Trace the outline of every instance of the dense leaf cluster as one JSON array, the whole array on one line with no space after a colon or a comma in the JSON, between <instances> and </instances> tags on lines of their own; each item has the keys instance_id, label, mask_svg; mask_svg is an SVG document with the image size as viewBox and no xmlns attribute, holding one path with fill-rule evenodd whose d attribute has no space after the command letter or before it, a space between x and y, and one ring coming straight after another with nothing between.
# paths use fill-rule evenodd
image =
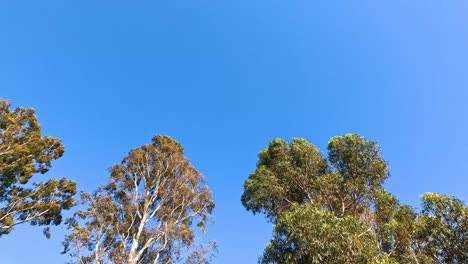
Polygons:
<instances>
[{"instance_id":1,"label":"dense leaf cluster","mask_svg":"<svg viewBox=\"0 0 468 264\"><path fill-rule=\"evenodd\" d=\"M279 263L284 264L305 263L467 263L468 249L467 206L455 198L436 194L427 194L423 196L423 210L419 215L411 207L402 204L382 187L389 174L387 163L381 156L378 144L355 134L349 134L331 138L328 143L328 156L323 155L316 146L301 138L294 138L290 144L280 138L271 141L268 148L260 151L256 169L245 182L241 200L246 209L254 213L264 213L274 225L273 237L260 259L260 263Z\"/></svg>"},{"instance_id":2,"label":"dense leaf cluster","mask_svg":"<svg viewBox=\"0 0 468 264\"><path fill-rule=\"evenodd\" d=\"M62 156L64 152L64 147L59 139L47 136L43 137L33 109L19 107L11 111L9 101L0 99L0 236L10 233L16 225L26 222L36 225L58 225L62 222L61 210L70 208L73 204L73 196L77 190L75 182L64 179L51 179L46 182L36 182L32 183L28 182L35 173L45 174L49 169L52 161ZM46 235L49 235L46 228Z\"/></svg>"}]
</instances>

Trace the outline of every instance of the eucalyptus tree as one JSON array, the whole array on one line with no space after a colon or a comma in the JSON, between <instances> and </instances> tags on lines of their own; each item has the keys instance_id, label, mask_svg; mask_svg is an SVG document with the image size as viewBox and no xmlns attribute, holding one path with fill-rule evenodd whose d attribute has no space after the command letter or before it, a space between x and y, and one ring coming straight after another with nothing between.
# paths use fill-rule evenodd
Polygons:
<instances>
[{"instance_id":1,"label":"eucalyptus tree","mask_svg":"<svg viewBox=\"0 0 468 264\"><path fill-rule=\"evenodd\" d=\"M397 199L383 189L382 185L389 176L387 162L382 158L378 144L355 134L348 134L343 136L333 137L328 141L328 158L314 145L302 138L294 138L290 144L280 138L272 140L267 149L260 151L256 169L244 183L244 191L241 200L246 209L254 213L264 213L274 225L274 234L261 259L260 263L370 263L389 262L410 263L417 260L411 235L414 229L415 214L411 208L400 204Z\"/></svg>"},{"instance_id":2,"label":"eucalyptus tree","mask_svg":"<svg viewBox=\"0 0 468 264\"><path fill-rule=\"evenodd\" d=\"M62 210L71 208L73 204L73 197L76 191L76 183L66 179L51 179L45 182L39 181L31 182L31 178L37 174L44 174L50 169L52 161L61 157L65 151L60 139L48 136L42 136L40 127L34 109L19 107L12 109L9 101L0 99L0 236L10 233L17 225L28 222L33 225L47 226L60 224L62 220ZM44 228L45 234L49 236L48 228Z\"/></svg>"},{"instance_id":3,"label":"eucalyptus tree","mask_svg":"<svg viewBox=\"0 0 468 264\"><path fill-rule=\"evenodd\" d=\"M185 158L182 145L168 136L155 136L150 143L130 151L120 163L110 168L109 182L92 193L81 193L82 210L75 213L74 217L68 220L70 233L64 242L65 252L69 251L78 263L173 263L185 260L189 263L207 263L211 245L198 247L194 226L198 226L203 233L215 205L212 199L212 194L205 182L204 176Z\"/></svg>"}]
</instances>

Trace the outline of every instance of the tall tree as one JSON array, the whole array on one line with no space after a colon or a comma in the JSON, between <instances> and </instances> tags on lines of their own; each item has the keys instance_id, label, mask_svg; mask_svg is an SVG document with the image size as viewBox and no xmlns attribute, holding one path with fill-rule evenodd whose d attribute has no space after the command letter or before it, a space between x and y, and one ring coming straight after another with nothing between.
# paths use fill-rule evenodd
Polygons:
<instances>
[{"instance_id":1,"label":"tall tree","mask_svg":"<svg viewBox=\"0 0 468 264\"><path fill-rule=\"evenodd\" d=\"M207 263L207 247L197 248L194 243L196 238L193 225L197 225L203 232L215 205L210 191L202 174L196 170L185 156L181 144L167 136L155 136L151 143L130 151L122 162L110 168L109 183L90 194L82 193L81 197L85 209L79 211L68 221L70 232L64 243L66 250L81 263L174 263L186 257L188 263Z\"/></svg>"},{"instance_id":2,"label":"tall tree","mask_svg":"<svg viewBox=\"0 0 468 264\"><path fill-rule=\"evenodd\" d=\"M61 213L63 209L69 209L73 204L73 196L77 190L75 182L64 179L51 179L46 182L38 182L30 183L31 177L37 173L44 174L51 168L51 161L63 156L64 148L59 139L41 135L41 128L37 121L34 109L19 107L13 110L10 109L11 105L9 101L0 99L0 236L10 233L16 225L27 222L33 225L59 225L62 219ZM48 227L44 232L48 236Z\"/></svg>"},{"instance_id":3,"label":"tall tree","mask_svg":"<svg viewBox=\"0 0 468 264\"><path fill-rule=\"evenodd\" d=\"M382 185L389 175L387 164L381 156L378 144L355 134L349 134L331 138L328 143L328 159L317 148L305 139L295 138L290 144L281 139L272 140L267 149L260 151L257 167L244 184L244 191L241 200L246 209L255 213L264 213L275 224L273 238L260 261L266 263L363 263L381 262L385 260L403 263L416 260L411 234L414 228L415 215L411 208L400 204L397 199L383 189ZM396 251L403 253L397 256Z\"/></svg>"}]
</instances>

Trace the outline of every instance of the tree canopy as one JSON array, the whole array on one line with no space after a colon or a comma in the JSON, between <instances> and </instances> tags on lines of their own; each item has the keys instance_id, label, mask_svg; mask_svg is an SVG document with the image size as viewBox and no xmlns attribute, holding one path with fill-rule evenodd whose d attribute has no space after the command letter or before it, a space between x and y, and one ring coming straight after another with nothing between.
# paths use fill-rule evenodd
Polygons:
<instances>
[{"instance_id":1,"label":"tree canopy","mask_svg":"<svg viewBox=\"0 0 468 264\"><path fill-rule=\"evenodd\" d=\"M366 263L374 264L407 263L449 263L460 264L468 263L468 206L456 197L434 193L426 193L421 196L421 208L419 212L401 202L383 187L390 174L388 164L383 158L377 143L356 134L347 134L329 139L326 154L304 138L293 138L291 142L277 138L272 140L267 148L259 152L257 166L245 182L241 202L246 209L254 214L264 214L269 222L273 223L273 235L258 262L263 264ZM150 143L131 150L120 162L109 168L108 182L91 192L81 191L79 200L75 203L76 183L65 178L36 181L35 175L48 173L53 161L63 156L64 147L60 139L42 135L34 109L19 107L12 109L9 101L0 99L0 237L9 233L20 223L45 226L44 235L50 236L48 226L62 223L62 211L77 205L79 209L65 221L69 232L63 243L65 253L69 253L75 263L110 263L134 264L141 263L173 263L204 264L209 263L217 244L212 241L205 242L198 234L205 232L215 206L212 195L203 175L194 167L185 155L183 145L168 136L155 135Z\"/></svg>"},{"instance_id":2,"label":"tree canopy","mask_svg":"<svg viewBox=\"0 0 468 264\"><path fill-rule=\"evenodd\" d=\"M419 218L416 234L419 248L423 254L433 259L436 259L444 263L468 263L468 206L464 204L461 200L451 196L442 195L435 193L427 193L422 196L422 213Z\"/></svg>"},{"instance_id":3,"label":"tree canopy","mask_svg":"<svg viewBox=\"0 0 468 264\"><path fill-rule=\"evenodd\" d=\"M33 225L59 225L62 220L62 210L71 208L73 204L73 196L76 191L76 183L63 178L59 180L51 179L45 182L39 181L31 184L30 180L36 173L43 174L50 169L52 161L61 157L65 151L60 139L41 135L41 128L37 121L34 109L19 107L13 110L9 101L0 99L0 236L10 233L17 224L28 222ZM48 236L48 229L46 228L44 233Z\"/></svg>"},{"instance_id":4,"label":"tree canopy","mask_svg":"<svg viewBox=\"0 0 468 264\"><path fill-rule=\"evenodd\" d=\"M468 246L466 240L467 230L466 205L454 198L436 194L427 194L423 196L423 210L419 215L409 206L401 204L398 200L383 188L383 184L389 176L387 162L382 158L378 144L354 133L331 138L328 143L328 156L323 155L318 148L303 138L294 138L290 144L281 139L275 139L270 142L268 148L260 151L256 169L245 182L241 200L246 209L254 213L264 213L270 221L274 223L273 237L260 259L261 263L436 263L465 263Z\"/></svg>"},{"instance_id":5,"label":"tree canopy","mask_svg":"<svg viewBox=\"0 0 468 264\"><path fill-rule=\"evenodd\" d=\"M212 245L198 247L193 225L198 226L203 232L215 205L210 191L202 174L195 169L184 154L182 145L168 136L155 136L152 142L130 151L120 163L110 168L109 183L90 194L82 192L81 199L84 209L79 211L68 221L70 232L64 243L66 251L70 251L72 256L82 263L171 263L186 258L186 263L207 263L209 250Z\"/></svg>"}]
</instances>

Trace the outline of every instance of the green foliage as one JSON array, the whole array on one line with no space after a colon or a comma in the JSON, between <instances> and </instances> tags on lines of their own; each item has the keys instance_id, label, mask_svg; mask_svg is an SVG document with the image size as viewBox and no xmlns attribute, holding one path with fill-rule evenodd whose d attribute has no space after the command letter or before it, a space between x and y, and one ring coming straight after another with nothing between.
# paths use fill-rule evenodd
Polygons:
<instances>
[{"instance_id":1,"label":"green foliage","mask_svg":"<svg viewBox=\"0 0 468 264\"><path fill-rule=\"evenodd\" d=\"M388 176L388 171L386 163L380 156L379 147L375 142L366 140L354 134L348 134L344 136L331 138L328 145L329 155L328 162L318 148L304 139L295 138L290 144L280 139L271 140L269 147L259 153L259 160L256 170L249 176L244 185L244 191L241 200L246 208L254 213L265 213L272 221L283 212L289 210L292 204L296 203L301 204L307 201L318 207L331 211L342 217L349 215L357 215L364 212L374 200L374 191L380 189L382 184Z\"/></svg>"},{"instance_id":2,"label":"green foliage","mask_svg":"<svg viewBox=\"0 0 468 264\"><path fill-rule=\"evenodd\" d=\"M387 163L381 158L378 145L374 142L354 134L348 134L343 136L331 138L328 144L329 155L327 160L319 149L305 139L295 138L289 144L281 139L273 139L268 148L259 152L259 161L256 169L245 183L241 201L246 208L254 213L265 213L270 220L275 223L274 235L273 239L265 251L261 262L266 263L362 263L377 260L382 257L378 249L382 247L378 237L381 227L391 220L385 211L389 205L397 208L398 202L390 197L381 187L388 175ZM380 216L382 223L375 222L376 216Z\"/></svg>"},{"instance_id":3,"label":"green foliage","mask_svg":"<svg viewBox=\"0 0 468 264\"><path fill-rule=\"evenodd\" d=\"M320 190L317 189L317 182L320 176L326 173L327 169L327 163L322 154L317 147L311 144L306 139L294 138L292 143L290 144L281 139L275 139L271 141L268 149L262 150L259 154L259 159L256 170L252 173L244 185L245 190L241 199L243 204L246 208L254 213L264 213L271 219L277 218L279 214L290 209L293 204L303 202L309 197L313 198L319 195Z\"/></svg>"},{"instance_id":4,"label":"green foliage","mask_svg":"<svg viewBox=\"0 0 468 264\"><path fill-rule=\"evenodd\" d=\"M430 257L434 261L439 261L443 263L468 263L468 206L455 197L442 195L435 193L427 193L422 196L422 214L420 215L417 230L417 237L420 249L423 254Z\"/></svg>"},{"instance_id":5,"label":"green foliage","mask_svg":"<svg viewBox=\"0 0 468 264\"><path fill-rule=\"evenodd\" d=\"M367 226L353 216L348 216L341 218L334 215L333 213L315 208L308 203L303 206L297 206L293 208L291 212L282 214L275 225L274 232L274 236L272 240L265 250L261 263L309 264L320 263L369 263L375 260L378 255L378 250L374 242L374 238L369 231Z\"/></svg>"},{"instance_id":6,"label":"green foliage","mask_svg":"<svg viewBox=\"0 0 468 264\"><path fill-rule=\"evenodd\" d=\"M313 145L304 139L294 138L292 142L288 143L281 139L272 140L267 149L260 151L257 167L245 182L241 200L246 209L254 213L264 213L270 221L274 223L273 237L260 259L260 263L279 263L283 264L304 263L468 263L468 243L466 238L468 229L467 206L455 198L429 193L423 196L423 210L421 214L416 213L410 206L399 204L399 200L383 189L382 185L389 176L387 164L381 156L378 144L355 134L348 134L331 138L328 143L328 154L327 158Z\"/></svg>"},{"instance_id":7,"label":"green foliage","mask_svg":"<svg viewBox=\"0 0 468 264\"><path fill-rule=\"evenodd\" d=\"M389 174L387 164L381 157L379 147L377 143L373 141L369 141L355 134L346 134L348 135L334 137L329 140L328 145L329 155L328 160L338 176L339 181L335 183L339 186L339 190L334 192L333 196L341 197L338 202L338 207L340 202L342 207L340 213L339 208L331 209L342 216L351 215L357 215L363 212L375 198L374 195L375 191L379 190L384 181L388 178Z\"/></svg>"},{"instance_id":8,"label":"green foliage","mask_svg":"<svg viewBox=\"0 0 468 264\"><path fill-rule=\"evenodd\" d=\"M69 181L64 178L59 180L51 179L46 182L36 182L30 185L29 181L34 174L38 173L45 174L51 166L51 161L63 156L64 148L59 139L47 136L43 137L33 109L19 107L14 110L10 110L10 102L0 99L0 236L10 233L17 224L28 222L33 225L57 225L61 223L62 219L61 213L63 209L70 209L73 204L73 196L76 191L76 185L74 181ZM44 235L49 236L49 230L45 229Z\"/></svg>"}]
</instances>

